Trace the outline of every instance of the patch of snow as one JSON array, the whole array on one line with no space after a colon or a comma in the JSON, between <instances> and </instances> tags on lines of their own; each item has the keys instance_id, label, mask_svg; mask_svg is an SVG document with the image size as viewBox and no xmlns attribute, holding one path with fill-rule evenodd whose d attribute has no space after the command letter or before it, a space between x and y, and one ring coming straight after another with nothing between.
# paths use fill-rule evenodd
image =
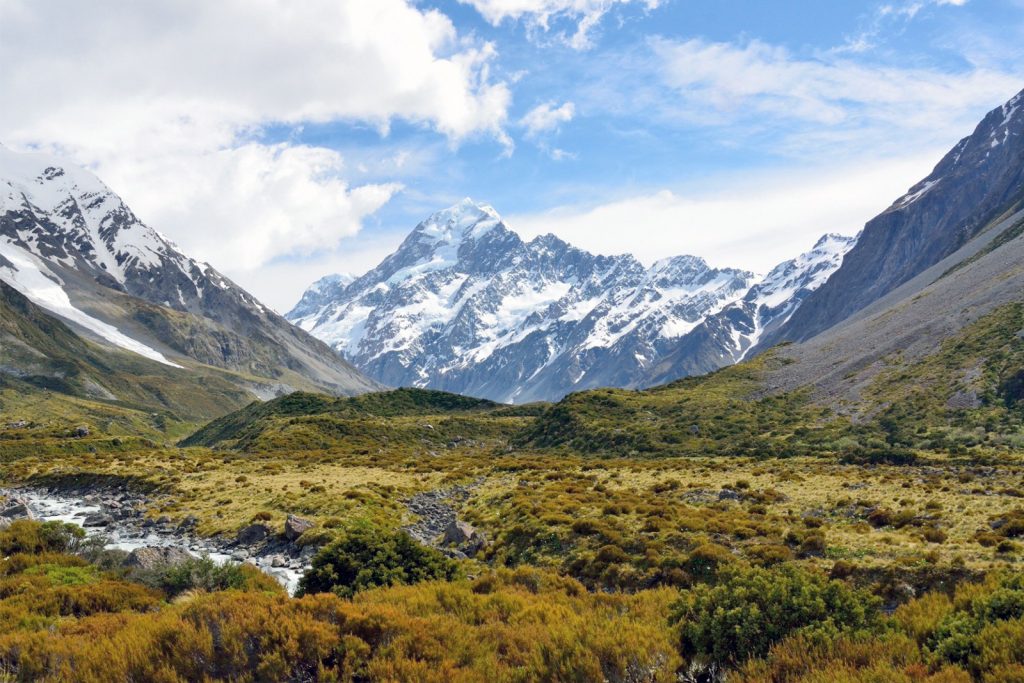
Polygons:
<instances>
[{"instance_id":1,"label":"patch of snow","mask_svg":"<svg viewBox=\"0 0 1024 683\"><path fill-rule=\"evenodd\" d=\"M83 312L72 305L57 276L48 270L42 260L14 244L7 237L0 237L0 254L11 263L13 267L0 267L0 277L36 304L94 333L116 346L177 369L183 367L166 359L161 353L122 333L116 328Z\"/></svg>"},{"instance_id":2,"label":"patch of snow","mask_svg":"<svg viewBox=\"0 0 1024 683\"><path fill-rule=\"evenodd\" d=\"M916 190L906 195L895 203L896 208L903 208L917 201L926 194L942 180L942 178L925 182Z\"/></svg>"}]
</instances>

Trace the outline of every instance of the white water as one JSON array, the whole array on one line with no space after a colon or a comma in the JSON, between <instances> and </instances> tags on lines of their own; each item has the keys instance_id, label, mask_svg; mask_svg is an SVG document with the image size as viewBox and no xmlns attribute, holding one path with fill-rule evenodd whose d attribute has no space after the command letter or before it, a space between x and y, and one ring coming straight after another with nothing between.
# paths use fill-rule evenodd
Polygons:
<instances>
[{"instance_id":1,"label":"white water","mask_svg":"<svg viewBox=\"0 0 1024 683\"><path fill-rule=\"evenodd\" d=\"M107 527L83 527L88 536L105 537L108 541L105 547L127 551L145 547L175 547L185 550L197 557L206 555L219 564L236 561L212 543L190 536L178 536L170 534L162 534L132 527L122 528L116 521ZM78 497L51 494L36 490L18 490L17 495L26 501L34 517L41 521L59 521L81 525L88 515L105 512L100 505L89 503ZM274 567L270 566L270 557L258 557L247 560L284 585L290 594L294 594L305 566Z\"/></svg>"}]
</instances>

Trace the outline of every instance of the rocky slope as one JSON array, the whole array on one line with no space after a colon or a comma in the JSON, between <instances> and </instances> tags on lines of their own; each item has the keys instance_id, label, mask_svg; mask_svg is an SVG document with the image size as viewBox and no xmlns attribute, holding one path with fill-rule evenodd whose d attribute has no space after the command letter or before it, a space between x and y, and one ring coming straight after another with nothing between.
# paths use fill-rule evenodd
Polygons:
<instances>
[{"instance_id":1,"label":"rocky slope","mask_svg":"<svg viewBox=\"0 0 1024 683\"><path fill-rule=\"evenodd\" d=\"M239 373L253 394L263 397L297 388L315 388L333 393L350 394L378 388L320 342L291 325L211 267L187 257L161 235L140 221L119 197L88 171L41 154L18 154L0 146L0 279L95 343L129 351L172 368L199 363Z\"/></svg>"},{"instance_id":2,"label":"rocky slope","mask_svg":"<svg viewBox=\"0 0 1024 683\"><path fill-rule=\"evenodd\" d=\"M987 114L971 135L963 139L940 161L931 174L913 187L881 214L867 223L855 248L851 250L834 276L805 302L784 327L762 339L761 349L782 340L806 340L851 316L962 247L993 222L1019 209L1024 201L1024 96L1023 92Z\"/></svg>"},{"instance_id":3,"label":"rocky slope","mask_svg":"<svg viewBox=\"0 0 1024 683\"><path fill-rule=\"evenodd\" d=\"M286 317L325 341L364 372L386 384L426 387L517 403L558 398L572 391L601 386L640 386L651 382L656 368L658 379L708 371L739 359L762 334L789 317L805 296L836 268L851 240L827 236L811 252L779 266L764 281L738 268L713 268L694 255L664 259L647 268L631 256L595 256L547 234L525 242L506 226L493 208L466 200L421 222L392 256L358 279L330 275L314 284Z\"/></svg>"}]
</instances>

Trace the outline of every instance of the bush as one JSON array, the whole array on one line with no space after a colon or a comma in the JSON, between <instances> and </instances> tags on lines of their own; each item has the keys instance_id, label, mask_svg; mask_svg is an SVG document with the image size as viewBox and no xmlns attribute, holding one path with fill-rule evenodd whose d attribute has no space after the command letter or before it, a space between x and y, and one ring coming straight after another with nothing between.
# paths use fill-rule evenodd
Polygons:
<instances>
[{"instance_id":1,"label":"bush","mask_svg":"<svg viewBox=\"0 0 1024 683\"><path fill-rule=\"evenodd\" d=\"M420 545L405 532L388 532L361 526L322 550L314 557L310 568L300 580L299 595L333 592L343 597L350 597L359 591L374 587L417 583L421 581L435 579L451 580L458 575L457 566L437 550Z\"/></svg>"},{"instance_id":2,"label":"bush","mask_svg":"<svg viewBox=\"0 0 1024 683\"><path fill-rule=\"evenodd\" d=\"M796 633L811 637L831 637L843 632L861 630L879 624L878 601L867 594L850 588L842 582L828 579L820 574L788 566L774 570L756 569L733 573L715 587L699 586L686 593L673 605L670 620L678 628L680 651L686 657L722 664L737 664L753 657L763 657L774 644Z\"/></svg>"},{"instance_id":3,"label":"bush","mask_svg":"<svg viewBox=\"0 0 1024 683\"><path fill-rule=\"evenodd\" d=\"M76 525L57 521L43 522L19 520L10 524L8 528L0 532L0 554L9 555L20 553L41 553L50 552L54 553L75 552L86 535L84 530Z\"/></svg>"},{"instance_id":4,"label":"bush","mask_svg":"<svg viewBox=\"0 0 1024 683\"><path fill-rule=\"evenodd\" d=\"M163 591L170 599L188 591L197 590L211 592L233 589L239 590L279 592L284 590L276 580L251 565L227 563L219 565L207 556L152 570L138 570L130 575L131 579L144 585Z\"/></svg>"}]
</instances>

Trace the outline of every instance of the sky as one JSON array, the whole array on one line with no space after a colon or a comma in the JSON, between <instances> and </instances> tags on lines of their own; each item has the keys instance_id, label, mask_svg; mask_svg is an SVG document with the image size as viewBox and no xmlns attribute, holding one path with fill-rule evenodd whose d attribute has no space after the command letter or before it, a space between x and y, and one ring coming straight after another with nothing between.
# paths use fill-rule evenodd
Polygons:
<instances>
[{"instance_id":1,"label":"sky","mask_svg":"<svg viewBox=\"0 0 1024 683\"><path fill-rule=\"evenodd\" d=\"M210 263L280 312L288 311L311 282L334 271L360 274L376 265L426 216L467 196L492 205L524 239L550 232L594 253L632 253L645 263L676 254L699 254L713 264L763 272L807 249L825 232L853 234L927 173L989 111L1024 88L1024 0L303 0L150 0L0 0L0 142L13 149L51 152L91 168L147 222L193 256Z\"/></svg>"}]
</instances>

